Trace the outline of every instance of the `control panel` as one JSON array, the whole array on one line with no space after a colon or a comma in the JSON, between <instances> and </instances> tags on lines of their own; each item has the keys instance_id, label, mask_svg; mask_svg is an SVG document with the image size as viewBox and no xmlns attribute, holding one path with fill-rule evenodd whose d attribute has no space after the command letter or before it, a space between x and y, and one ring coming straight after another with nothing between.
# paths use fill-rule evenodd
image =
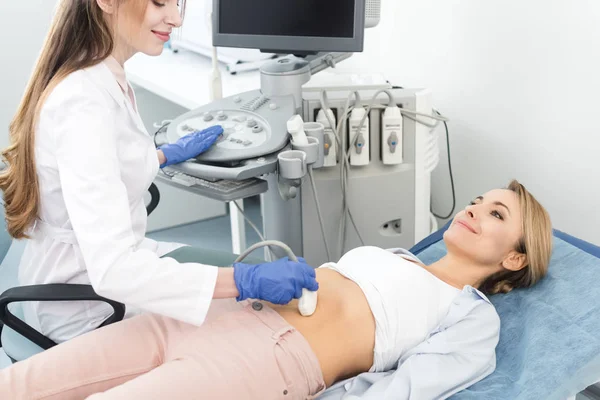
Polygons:
<instances>
[{"instance_id":1,"label":"control panel","mask_svg":"<svg viewBox=\"0 0 600 400\"><path fill-rule=\"evenodd\" d=\"M286 126L286 122L295 112L295 104L292 96L272 97L267 97L257 90L221 99L182 115L170 124L167 131L167 140L172 143L192 132L205 129L211 126L218 125L223 127L224 133L210 150L202 154L193 161L189 162L231 165L241 161L259 157L279 151L289 143L289 137Z\"/></svg>"},{"instance_id":2,"label":"control panel","mask_svg":"<svg viewBox=\"0 0 600 400\"><path fill-rule=\"evenodd\" d=\"M263 144L268 140L269 132L269 127L259 118L244 111L234 110L220 110L216 112L207 112L196 117L191 118L183 122L177 126L177 132L180 137L195 131L201 130L213 125L220 125L224 128L224 133L220 138L216 145L220 149L240 149L257 147Z\"/></svg>"}]
</instances>

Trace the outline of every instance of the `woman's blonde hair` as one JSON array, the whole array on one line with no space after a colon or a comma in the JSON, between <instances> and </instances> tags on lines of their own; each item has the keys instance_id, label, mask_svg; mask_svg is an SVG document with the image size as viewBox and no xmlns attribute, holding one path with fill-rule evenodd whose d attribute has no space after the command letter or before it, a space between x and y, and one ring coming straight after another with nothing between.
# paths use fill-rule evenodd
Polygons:
<instances>
[{"instance_id":1,"label":"woman's blonde hair","mask_svg":"<svg viewBox=\"0 0 600 400\"><path fill-rule=\"evenodd\" d=\"M62 0L59 5L40 54L15 116L9 126L10 145L1 152L6 167L0 174L0 190L4 191L5 212L8 232L13 237L18 239L28 237L26 232L38 216L40 203L38 180L34 157L35 153L34 141L38 114L45 99L55 86L72 72L98 64L108 57L113 52L114 46L113 30L96 0ZM135 11L143 16L149 0L117 0L117 4L129 1L135 1Z\"/></svg>"},{"instance_id":2,"label":"woman's blonde hair","mask_svg":"<svg viewBox=\"0 0 600 400\"><path fill-rule=\"evenodd\" d=\"M516 180L512 180L506 189L510 190L517 194L521 210L523 236L517 244L515 249L520 253L526 255L526 266L518 271L501 271L487 278L479 289L488 294L507 293L513 289L532 286L545 276L551 258L553 242L553 235L551 221L548 213L545 209L524 186Z\"/></svg>"}]
</instances>

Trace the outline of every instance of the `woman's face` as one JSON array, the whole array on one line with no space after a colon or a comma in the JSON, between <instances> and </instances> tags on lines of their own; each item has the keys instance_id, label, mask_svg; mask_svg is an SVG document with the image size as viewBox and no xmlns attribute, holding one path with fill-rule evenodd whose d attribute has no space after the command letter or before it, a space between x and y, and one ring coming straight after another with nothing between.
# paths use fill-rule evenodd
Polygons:
<instances>
[{"instance_id":1,"label":"woman's face","mask_svg":"<svg viewBox=\"0 0 600 400\"><path fill-rule=\"evenodd\" d=\"M125 0L119 7L116 17L116 51L126 59L139 52L152 56L156 56L162 53L165 43L170 39L170 35L173 29L180 26L182 22L179 4L179 0Z\"/></svg>"},{"instance_id":2,"label":"woman's face","mask_svg":"<svg viewBox=\"0 0 600 400\"><path fill-rule=\"evenodd\" d=\"M512 269L519 267L511 264L511 255L518 254L515 250L522 235L522 216L517 194L509 190L496 189L476 198L462 211L455 216L449 228L443 236L448 249L456 254L467 258L480 265L502 267Z\"/></svg>"}]
</instances>

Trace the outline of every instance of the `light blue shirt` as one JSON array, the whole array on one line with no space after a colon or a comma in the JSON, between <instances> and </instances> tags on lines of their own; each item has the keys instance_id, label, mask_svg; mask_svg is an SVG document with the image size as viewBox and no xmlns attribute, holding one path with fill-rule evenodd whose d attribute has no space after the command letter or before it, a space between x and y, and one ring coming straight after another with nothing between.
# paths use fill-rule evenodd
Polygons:
<instances>
[{"instance_id":1,"label":"light blue shirt","mask_svg":"<svg viewBox=\"0 0 600 400\"><path fill-rule=\"evenodd\" d=\"M397 369L381 373L363 373L353 378L338 382L324 392L317 400L392 400L425 400L444 399L468 387L492 373L496 366L496 356L495 349L499 339L500 319L494 307L484 294L470 286L465 286L463 290L455 299L446 316L430 334L427 339L409 351L401 358Z\"/></svg>"}]
</instances>

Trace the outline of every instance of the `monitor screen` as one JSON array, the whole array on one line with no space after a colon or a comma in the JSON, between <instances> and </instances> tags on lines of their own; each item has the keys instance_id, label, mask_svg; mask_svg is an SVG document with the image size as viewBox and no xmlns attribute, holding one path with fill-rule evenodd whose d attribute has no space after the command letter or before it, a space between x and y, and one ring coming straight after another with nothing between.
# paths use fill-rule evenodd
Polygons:
<instances>
[{"instance_id":1,"label":"monitor screen","mask_svg":"<svg viewBox=\"0 0 600 400\"><path fill-rule=\"evenodd\" d=\"M307 52L330 51L362 51L364 31L365 0L214 0L214 23L213 42L214 46L256 48L267 51L303 51Z\"/></svg>"},{"instance_id":2,"label":"monitor screen","mask_svg":"<svg viewBox=\"0 0 600 400\"><path fill-rule=\"evenodd\" d=\"M255 35L339 37L352 38L354 34L354 17L355 1L351 0L248 0L244 1L234 0L220 0L220 29L222 33Z\"/></svg>"}]
</instances>

